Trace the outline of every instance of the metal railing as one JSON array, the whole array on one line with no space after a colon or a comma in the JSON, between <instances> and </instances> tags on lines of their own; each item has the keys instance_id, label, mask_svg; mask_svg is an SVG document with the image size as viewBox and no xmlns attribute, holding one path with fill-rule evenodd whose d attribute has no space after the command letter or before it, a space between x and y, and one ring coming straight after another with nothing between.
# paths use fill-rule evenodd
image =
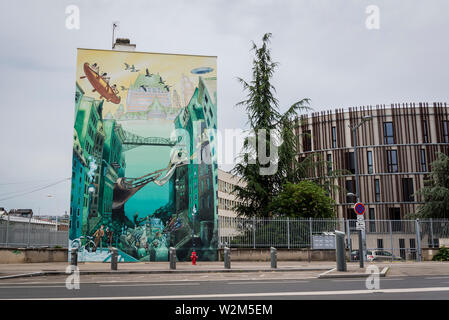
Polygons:
<instances>
[{"instance_id":1,"label":"metal railing","mask_svg":"<svg viewBox=\"0 0 449 320\"><path fill-rule=\"evenodd\" d=\"M352 252L358 250L358 230L356 230L356 220L340 219L325 219L253 218L223 217L219 216L219 247L250 248L313 248L313 240L316 235L324 235L339 230L346 233L346 247ZM443 243L449 243L449 220L440 219L412 220L367 220L365 222L366 246L367 250L374 250L386 252L394 258L406 260L411 259L418 259L422 248L438 248Z\"/></svg>"},{"instance_id":2,"label":"metal railing","mask_svg":"<svg viewBox=\"0 0 449 320\"><path fill-rule=\"evenodd\" d=\"M42 224L19 222L0 220L0 247L58 247L67 248L69 240L69 230L58 230L58 225Z\"/></svg>"}]
</instances>

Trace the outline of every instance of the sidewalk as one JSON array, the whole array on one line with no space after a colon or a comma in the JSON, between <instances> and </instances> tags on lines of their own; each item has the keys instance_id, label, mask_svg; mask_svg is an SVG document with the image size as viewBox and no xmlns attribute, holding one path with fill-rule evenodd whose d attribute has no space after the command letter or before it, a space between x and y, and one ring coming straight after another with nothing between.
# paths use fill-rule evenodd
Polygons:
<instances>
[{"instance_id":1,"label":"sidewalk","mask_svg":"<svg viewBox=\"0 0 449 320\"><path fill-rule=\"evenodd\" d=\"M278 262L278 268L274 269L270 268L270 262L231 262L231 269L224 269L224 262L198 262L197 265L192 265L191 262L176 262L176 270L170 270L169 266L169 262L150 262L128 263L119 263L117 272L112 270L110 263L93 262L85 263L77 263L81 274L150 274L173 273L202 273L225 272L291 272L312 271L323 272L331 269L335 266L335 262L318 262L314 263L302 262ZM70 263L41 263L19 264L0 264L0 279L16 277L52 275L57 275L66 274L66 270Z\"/></svg>"},{"instance_id":2,"label":"sidewalk","mask_svg":"<svg viewBox=\"0 0 449 320\"><path fill-rule=\"evenodd\" d=\"M331 278L361 278L368 277L371 273L366 271L369 266L375 265L378 267L381 277L390 276L445 276L449 276L449 262L436 262L432 261L418 262L394 262L365 263L364 268L361 269L358 262L347 263L347 271L343 272L337 271L335 265L332 270L330 270L322 273L317 277L322 279Z\"/></svg>"},{"instance_id":3,"label":"sidewalk","mask_svg":"<svg viewBox=\"0 0 449 320\"><path fill-rule=\"evenodd\" d=\"M218 262L199 262L194 266L189 262L177 262L175 270L170 270L168 262L118 263L118 271L112 271L109 263L93 262L77 264L82 275L144 274L170 274L235 273L278 272L316 272L316 276L320 278L358 278L367 276L366 267L375 264L384 275L380 276L449 276L449 262L396 262L366 263L364 268L360 268L358 262L347 262L347 272L337 272L336 263L331 261L327 262L285 261L278 261L278 268L274 269L270 268L270 262L231 262L231 269L224 269L224 262ZM65 275L69 262L57 263L2 264L0 264L0 279L52 275Z\"/></svg>"}]
</instances>

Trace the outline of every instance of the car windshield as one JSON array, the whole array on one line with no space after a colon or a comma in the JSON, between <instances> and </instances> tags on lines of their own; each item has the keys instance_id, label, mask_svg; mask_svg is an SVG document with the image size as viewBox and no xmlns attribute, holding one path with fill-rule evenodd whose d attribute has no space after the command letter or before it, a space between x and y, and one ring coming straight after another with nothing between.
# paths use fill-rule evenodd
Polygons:
<instances>
[{"instance_id":1,"label":"car windshield","mask_svg":"<svg viewBox=\"0 0 449 320\"><path fill-rule=\"evenodd\" d=\"M372 255L372 251L369 251L368 249L367 253L368 255Z\"/></svg>"}]
</instances>

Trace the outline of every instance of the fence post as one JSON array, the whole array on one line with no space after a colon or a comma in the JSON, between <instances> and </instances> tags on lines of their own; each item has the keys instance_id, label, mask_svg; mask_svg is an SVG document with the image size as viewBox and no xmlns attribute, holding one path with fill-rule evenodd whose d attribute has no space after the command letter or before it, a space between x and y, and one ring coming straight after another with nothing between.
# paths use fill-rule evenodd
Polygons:
<instances>
[{"instance_id":1,"label":"fence post","mask_svg":"<svg viewBox=\"0 0 449 320\"><path fill-rule=\"evenodd\" d=\"M171 270L177 269L176 268L176 248L172 247L170 247L169 252L169 265Z\"/></svg>"},{"instance_id":2,"label":"fence post","mask_svg":"<svg viewBox=\"0 0 449 320\"><path fill-rule=\"evenodd\" d=\"M393 243L392 228L392 222L393 221L389 220L389 224L390 236L390 243L392 254L392 261L393 259L394 252Z\"/></svg>"},{"instance_id":3,"label":"fence post","mask_svg":"<svg viewBox=\"0 0 449 320\"><path fill-rule=\"evenodd\" d=\"M8 247L9 239L9 227L10 215L8 212L8 216L6 228L6 247Z\"/></svg>"},{"instance_id":4,"label":"fence post","mask_svg":"<svg viewBox=\"0 0 449 320\"><path fill-rule=\"evenodd\" d=\"M30 247L30 241L31 225L31 219L32 215L31 214L29 219L28 226L28 242L27 247Z\"/></svg>"},{"instance_id":5,"label":"fence post","mask_svg":"<svg viewBox=\"0 0 449 320\"><path fill-rule=\"evenodd\" d=\"M416 239L417 247L417 260L419 263L422 259L421 243L420 226L419 219L416 219L415 222Z\"/></svg>"},{"instance_id":6,"label":"fence post","mask_svg":"<svg viewBox=\"0 0 449 320\"><path fill-rule=\"evenodd\" d=\"M350 223L348 218L346 221L347 237L347 244L348 244L350 260L352 261L352 254L351 256L352 248L352 243L351 238Z\"/></svg>"},{"instance_id":7,"label":"fence post","mask_svg":"<svg viewBox=\"0 0 449 320\"><path fill-rule=\"evenodd\" d=\"M256 246L256 220L254 216L253 218L253 247L255 250Z\"/></svg>"},{"instance_id":8,"label":"fence post","mask_svg":"<svg viewBox=\"0 0 449 320\"><path fill-rule=\"evenodd\" d=\"M430 220L430 226L431 242L431 247L434 248L434 241L433 226L433 222L431 217Z\"/></svg>"},{"instance_id":9,"label":"fence post","mask_svg":"<svg viewBox=\"0 0 449 320\"><path fill-rule=\"evenodd\" d=\"M55 246L57 242L57 238L58 226L58 216L56 216L55 233L53 246Z\"/></svg>"},{"instance_id":10,"label":"fence post","mask_svg":"<svg viewBox=\"0 0 449 320\"><path fill-rule=\"evenodd\" d=\"M231 264L230 249L227 247L225 247L224 250L224 265L225 269L229 269L231 268Z\"/></svg>"},{"instance_id":11,"label":"fence post","mask_svg":"<svg viewBox=\"0 0 449 320\"><path fill-rule=\"evenodd\" d=\"M310 231L309 229L310 233L310 248L312 249L313 234L312 223L312 218L309 218L309 227Z\"/></svg>"},{"instance_id":12,"label":"fence post","mask_svg":"<svg viewBox=\"0 0 449 320\"><path fill-rule=\"evenodd\" d=\"M273 247L271 247L270 250L270 256L271 264L271 268L277 268L277 249Z\"/></svg>"},{"instance_id":13,"label":"fence post","mask_svg":"<svg viewBox=\"0 0 449 320\"><path fill-rule=\"evenodd\" d=\"M290 230L289 223L289 219L287 216L287 246L289 250L290 248Z\"/></svg>"},{"instance_id":14,"label":"fence post","mask_svg":"<svg viewBox=\"0 0 449 320\"><path fill-rule=\"evenodd\" d=\"M118 251L117 248L112 248L111 259L111 270L117 270Z\"/></svg>"}]
</instances>

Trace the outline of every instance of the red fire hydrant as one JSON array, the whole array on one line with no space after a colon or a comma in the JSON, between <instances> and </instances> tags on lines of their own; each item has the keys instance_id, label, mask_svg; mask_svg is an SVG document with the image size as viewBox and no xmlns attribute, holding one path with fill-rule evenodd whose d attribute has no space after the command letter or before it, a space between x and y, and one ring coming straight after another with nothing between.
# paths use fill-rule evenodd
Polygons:
<instances>
[{"instance_id":1,"label":"red fire hydrant","mask_svg":"<svg viewBox=\"0 0 449 320\"><path fill-rule=\"evenodd\" d=\"M192 265L196 265L196 261L198 257L195 251L193 251L191 256L192 264Z\"/></svg>"}]
</instances>

